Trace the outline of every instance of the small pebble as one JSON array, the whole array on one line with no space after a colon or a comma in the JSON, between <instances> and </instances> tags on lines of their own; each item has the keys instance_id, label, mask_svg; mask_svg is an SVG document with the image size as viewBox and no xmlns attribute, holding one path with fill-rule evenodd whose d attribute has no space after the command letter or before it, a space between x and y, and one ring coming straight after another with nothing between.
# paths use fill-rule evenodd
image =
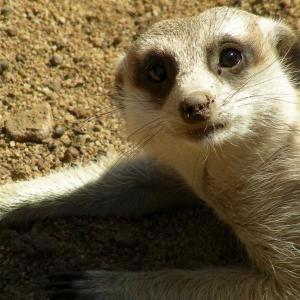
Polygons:
<instances>
[{"instance_id":1,"label":"small pebble","mask_svg":"<svg viewBox=\"0 0 300 300\"><path fill-rule=\"evenodd\" d=\"M79 148L83 147L86 143L86 135L78 135L74 137L72 144L74 147Z\"/></svg>"},{"instance_id":2,"label":"small pebble","mask_svg":"<svg viewBox=\"0 0 300 300\"><path fill-rule=\"evenodd\" d=\"M66 114L64 118L66 122L71 123L72 123L76 121L76 118L72 115L70 114Z\"/></svg>"},{"instance_id":3,"label":"small pebble","mask_svg":"<svg viewBox=\"0 0 300 300\"><path fill-rule=\"evenodd\" d=\"M48 143L47 146L47 148L51 151L55 149L57 148L55 147L57 147L55 143Z\"/></svg>"},{"instance_id":4,"label":"small pebble","mask_svg":"<svg viewBox=\"0 0 300 300\"><path fill-rule=\"evenodd\" d=\"M45 86L46 84L46 88L47 87L51 90L56 92L60 90L61 88L61 83L59 81L55 80L51 80L51 81L46 82Z\"/></svg>"},{"instance_id":5,"label":"small pebble","mask_svg":"<svg viewBox=\"0 0 300 300\"><path fill-rule=\"evenodd\" d=\"M55 41L54 40L53 45L54 50L61 50L66 47L66 41Z\"/></svg>"},{"instance_id":6,"label":"small pebble","mask_svg":"<svg viewBox=\"0 0 300 300\"><path fill-rule=\"evenodd\" d=\"M0 74L2 74L6 71L9 70L10 66L9 61L4 59L5 60L0 60Z\"/></svg>"},{"instance_id":7,"label":"small pebble","mask_svg":"<svg viewBox=\"0 0 300 300\"><path fill-rule=\"evenodd\" d=\"M40 171L43 170L47 169L46 168L46 165L43 159L38 159L40 160L37 160L35 164L36 164L36 165Z\"/></svg>"},{"instance_id":8,"label":"small pebble","mask_svg":"<svg viewBox=\"0 0 300 300\"><path fill-rule=\"evenodd\" d=\"M49 63L49 65L53 67L54 67L58 66L62 64L63 60L61 56L57 54L55 54L50 58Z\"/></svg>"},{"instance_id":9,"label":"small pebble","mask_svg":"<svg viewBox=\"0 0 300 300\"><path fill-rule=\"evenodd\" d=\"M99 125L95 125L93 128L93 131L96 132L100 132L102 128L103 127Z\"/></svg>"},{"instance_id":10,"label":"small pebble","mask_svg":"<svg viewBox=\"0 0 300 300\"><path fill-rule=\"evenodd\" d=\"M13 28L9 28L5 30L6 34L10 37L15 37L17 34L17 30Z\"/></svg>"},{"instance_id":11,"label":"small pebble","mask_svg":"<svg viewBox=\"0 0 300 300\"><path fill-rule=\"evenodd\" d=\"M84 59L84 57L80 56L82 57L75 57L73 58L73 62L76 64L81 63Z\"/></svg>"},{"instance_id":12,"label":"small pebble","mask_svg":"<svg viewBox=\"0 0 300 300\"><path fill-rule=\"evenodd\" d=\"M31 171L31 170L30 166L26 165L25 165L19 164L21 165L16 165L11 171L11 176L13 180L23 180L28 177Z\"/></svg>"},{"instance_id":13,"label":"small pebble","mask_svg":"<svg viewBox=\"0 0 300 300\"><path fill-rule=\"evenodd\" d=\"M16 56L16 61L21 63L25 63L26 59L27 59L26 55L22 53L18 53Z\"/></svg>"},{"instance_id":14,"label":"small pebble","mask_svg":"<svg viewBox=\"0 0 300 300\"><path fill-rule=\"evenodd\" d=\"M8 16L11 12L12 11L10 7L8 5L4 5L1 10L1 14L5 16Z\"/></svg>"},{"instance_id":15,"label":"small pebble","mask_svg":"<svg viewBox=\"0 0 300 300\"><path fill-rule=\"evenodd\" d=\"M67 149L62 160L64 162L69 163L76 159L79 155L79 151L75 148L73 147L71 147Z\"/></svg>"},{"instance_id":16,"label":"small pebble","mask_svg":"<svg viewBox=\"0 0 300 300\"><path fill-rule=\"evenodd\" d=\"M112 44L113 47L117 47L121 42L122 41L120 37L117 37L113 39Z\"/></svg>"},{"instance_id":17,"label":"small pebble","mask_svg":"<svg viewBox=\"0 0 300 300\"><path fill-rule=\"evenodd\" d=\"M8 178L10 176L10 172L7 168L0 166L0 178Z\"/></svg>"},{"instance_id":18,"label":"small pebble","mask_svg":"<svg viewBox=\"0 0 300 300\"><path fill-rule=\"evenodd\" d=\"M57 125L59 126L56 126L53 133L53 137L55 138L59 138L63 135L65 131L65 127L61 125Z\"/></svg>"},{"instance_id":19,"label":"small pebble","mask_svg":"<svg viewBox=\"0 0 300 300\"><path fill-rule=\"evenodd\" d=\"M78 105L78 106L71 110L71 111L76 117L80 119L83 118L87 118L91 116L91 112L90 109L84 107L80 105Z\"/></svg>"},{"instance_id":20,"label":"small pebble","mask_svg":"<svg viewBox=\"0 0 300 300\"><path fill-rule=\"evenodd\" d=\"M61 139L62 143L66 146L70 146L72 142L68 135L63 135Z\"/></svg>"}]
</instances>

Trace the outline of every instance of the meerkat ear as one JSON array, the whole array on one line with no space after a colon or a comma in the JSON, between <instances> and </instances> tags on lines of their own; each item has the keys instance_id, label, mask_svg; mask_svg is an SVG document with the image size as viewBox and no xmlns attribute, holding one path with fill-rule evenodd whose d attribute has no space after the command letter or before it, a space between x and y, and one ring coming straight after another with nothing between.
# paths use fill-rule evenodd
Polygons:
<instances>
[{"instance_id":1,"label":"meerkat ear","mask_svg":"<svg viewBox=\"0 0 300 300\"><path fill-rule=\"evenodd\" d=\"M117 90L121 89L121 88L123 84L123 71L124 63L126 55L124 54L116 60L115 65L115 86Z\"/></svg>"},{"instance_id":2,"label":"meerkat ear","mask_svg":"<svg viewBox=\"0 0 300 300\"><path fill-rule=\"evenodd\" d=\"M274 28L273 37L275 37L274 42L274 46L276 47L279 56L282 60L287 69L297 88L300 88L300 36L290 28L286 25L276 21Z\"/></svg>"},{"instance_id":3,"label":"meerkat ear","mask_svg":"<svg viewBox=\"0 0 300 300\"><path fill-rule=\"evenodd\" d=\"M126 55L122 55L121 57L116 60L115 65L115 71L113 99L114 99L116 104L121 108L124 108L124 105L122 100L124 80L124 62L126 58Z\"/></svg>"}]
</instances>

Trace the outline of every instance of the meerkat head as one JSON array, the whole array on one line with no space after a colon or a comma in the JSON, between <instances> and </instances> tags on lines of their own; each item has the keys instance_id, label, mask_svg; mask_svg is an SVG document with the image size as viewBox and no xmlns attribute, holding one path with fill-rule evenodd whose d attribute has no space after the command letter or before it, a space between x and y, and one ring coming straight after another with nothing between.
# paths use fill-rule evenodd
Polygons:
<instances>
[{"instance_id":1,"label":"meerkat head","mask_svg":"<svg viewBox=\"0 0 300 300\"><path fill-rule=\"evenodd\" d=\"M217 7L206 11L198 16L180 19L163 21L155 24L146 32L140 35L119 65L116 78L117 86L124 110L130 132L149 134L157 129L166 134L190 143L202 143L209 142L222 143L258 134L268 127L277 128L290 125L295 121L296 101L296 89L300 84L300 44L292 30L281 22L264 18L237 9Z\"/></svg>"}]
</instances>

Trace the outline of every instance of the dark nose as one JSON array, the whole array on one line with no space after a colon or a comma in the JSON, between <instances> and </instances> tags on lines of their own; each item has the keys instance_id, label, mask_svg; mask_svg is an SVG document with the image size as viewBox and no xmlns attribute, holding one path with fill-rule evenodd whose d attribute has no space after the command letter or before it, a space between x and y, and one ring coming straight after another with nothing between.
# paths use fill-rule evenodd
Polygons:
<instances>
[{"instance_id":1,"label":"dark nose","mask_svg":"<svg viewBox=\"0 0 300 300\"><path fill-rule=\"evenodd\" d=\"M200 122L205 121L210 118L211 112L211 104L214 103L215 99L209 92L196 92L191 94L187 97L183 99L179 106L179 110L185 122L192 123Z\"/></svg>"}]
</instances>

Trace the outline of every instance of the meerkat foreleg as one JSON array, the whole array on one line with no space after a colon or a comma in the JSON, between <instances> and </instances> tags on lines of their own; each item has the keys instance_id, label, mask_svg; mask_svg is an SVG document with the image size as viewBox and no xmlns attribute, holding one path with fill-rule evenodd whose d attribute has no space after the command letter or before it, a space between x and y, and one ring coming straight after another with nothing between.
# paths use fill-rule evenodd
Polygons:
<instances>
[{"instance_id":1,"label":"meerkat foreleg","mask_svg":"<svg viewBox=\"0 0 300 300\"><path fill-rule=\"evenodd\" d=\"M188 206L197 201L196 197L182 180L168 168L160 165L150 159L120 160L116 157L106 157L95 163L84 167L72 168L68 170L32 180L5 185L0 188L0 226L41 219L52 218L71 215L122 216L142 216L165 208L179 205Z\"/></svg>"},{"instance_id":2,"label":"meerkat foreleg","mask_svg":"<svg viewBox=\"0 0 300 300\"><path fill-rule=\"evenodd\" d=\"M172 270L146 273L97 271L90 271L79 273L62 274L53 277L49 290L50 299L70 299L93 300L158 300L232 300L285 299L280 294L276 292L276 283L272 281L270 277L254 270L250 270L234 268L230 269L221 268L208 270L194 271Z\"/></svg>"}]
</instances>

